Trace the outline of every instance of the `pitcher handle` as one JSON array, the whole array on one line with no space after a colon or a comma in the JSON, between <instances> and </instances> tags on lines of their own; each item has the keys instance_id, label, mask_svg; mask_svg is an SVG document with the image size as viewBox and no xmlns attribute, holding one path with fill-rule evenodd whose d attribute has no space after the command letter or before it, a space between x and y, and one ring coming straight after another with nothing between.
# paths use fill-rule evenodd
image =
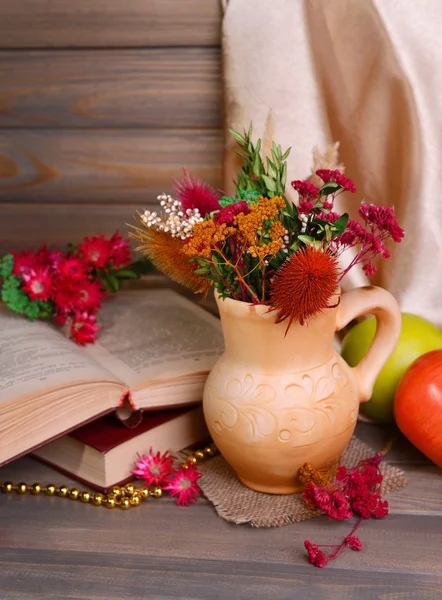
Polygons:
<instances>
[{"instance_id":1,"label":"pitcher handle","mask_svg":"<svg viewBox=\"0 0 442 600\"><path fill-rule=\"evenodd\" d=\"M377 378L381 370L392 353L399 339L401 328L401 314L399 306L393 295L386 290L376 286L366 286L353 289L342 294L338 311L336 325L337 332L355 318L368 314L374 315L376 319L376 330L374 338L367 352L357 366L353 368L360 394L360 402L367 402L370 398Z\"/></svg>"}]
</instances>

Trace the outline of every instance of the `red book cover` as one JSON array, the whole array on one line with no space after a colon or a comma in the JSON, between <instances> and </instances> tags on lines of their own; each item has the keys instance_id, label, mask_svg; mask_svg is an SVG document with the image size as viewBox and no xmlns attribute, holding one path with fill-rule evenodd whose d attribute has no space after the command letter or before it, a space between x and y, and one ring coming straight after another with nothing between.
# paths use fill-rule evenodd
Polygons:
<instances>
[{"instance_id":1,"label":"red book cover","mask_svg":"<svg viewBox=\"0 0 442 600\"><path fill-rule=\"evenodd\" d=\"M105 453L114 448L131 439L163 424L188 412L189 408L166 410L146 412L140 424L135 427L130 428L123 426L114 414L109 414L89 423L70 433L71 437L84 444L94 448L102 453Z\"/></svg>"}]
</instances>

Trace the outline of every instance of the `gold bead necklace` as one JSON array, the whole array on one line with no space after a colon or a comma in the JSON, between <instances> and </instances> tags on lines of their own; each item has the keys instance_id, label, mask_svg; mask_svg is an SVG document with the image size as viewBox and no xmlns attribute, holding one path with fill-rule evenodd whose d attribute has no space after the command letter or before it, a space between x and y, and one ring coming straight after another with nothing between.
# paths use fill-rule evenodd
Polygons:
<instances>
[{"instance_id":1,"label":"gold bead necklace","mask_svg":"<svg viewBox=\"0 0 442 600\"><path fill-rule=\"evenodd\" d=\"M47 496L55 496L72 500L78 500L84 503L89 503L95 506L102 506L111 509L117 507L124 510L139 506L150 497L157 498L161 498L163 494L163 489L159 486L153 486L149 487L143 486L137 488L134 484L129 483L122 487L118 486L114 486L105 493L95 493L88 490L81 491L77 488L70 488L66 486L57 486L53 484L49 484L45 486L39 483L30 484L22 483L14 484L10 482L0 482L0 488L2 492L6 494L14 492L21 495L28 493L35 495L43 494ZM187 456L186 462L180 464L183 468L187 468L189 464L195 465L204 460L217 454L217 450L214 445L210 445Z\"/></svg>"}]
</instances>

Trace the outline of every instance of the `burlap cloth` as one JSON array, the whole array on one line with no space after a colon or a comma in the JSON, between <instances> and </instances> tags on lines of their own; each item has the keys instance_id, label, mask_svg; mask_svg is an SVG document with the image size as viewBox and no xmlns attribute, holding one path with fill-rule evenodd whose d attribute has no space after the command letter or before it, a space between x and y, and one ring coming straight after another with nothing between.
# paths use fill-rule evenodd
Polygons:
<instances>
[{"instance_id":1,"label":"burlap cloth","mask_svg":"<svg viewBox=\"0 0 442 600\"><path fill-rule=\"evenodd\" d=\"M214 506L219 516L228 521L237 524L249 524L253 527L278 527L310 519L322 515L321 511L316 511L306 508L301 493L286 495L273 495L254 491L244 486L222 456L218 456L199 465L202 476L198 483L204 495ZM341 464L350 468L355 466L359 461L374 455L375 451L357 438L353 437L342 457ZM406 485L405 474L399 469L389 464L384 460L380 468L384 477L381 489L382 494L387 494L393 491L400 489Z\"/></svg>"}]
</instances>

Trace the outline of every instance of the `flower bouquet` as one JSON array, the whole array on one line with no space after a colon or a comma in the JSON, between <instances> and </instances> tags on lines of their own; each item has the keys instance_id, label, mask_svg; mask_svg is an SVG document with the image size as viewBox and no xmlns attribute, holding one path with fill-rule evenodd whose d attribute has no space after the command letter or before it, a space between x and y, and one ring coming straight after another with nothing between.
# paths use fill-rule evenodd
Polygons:
<instances>
[{"instance_id":1,"label":"flower bouquet","mask_svg":"<svg viewBox=\"0 0 442 600\"><path fill-rule=\"evenodd\" d=\"M342 278L357 264L361 264L366 276L376 273L374 261L377 257L389 258L386 241L400 242L404 233L396 221L394 209L362 203L359 208L360 221L349 219L348 214L336 212L335 200L343 192L356 193L356 185L338 170L318 169L315 174L321 184L317 186L309 180L297 180L290 182L300 198L297 206L289 202L285 195L289 149L284 152L274 142L266 156L261 155L261 139L254 145L251 128L243 134L231 131L239 146L237 152L244 162L237 177L235 197L229 197L187 174L175 185L175 197L165 194L158 197L161 213L146 211L139 216L139 225L131 235L140 243L139 249L148 256L158 269L194 291L206 293L213 286L220 297L256 304L264 304L277 313L277 322L286 321L288 328L294 320L302 324L315 314L326 309ZM343 253L352 249L357 249L348 265L341 268L339 259Z\"/></svg>"}]
</instances>

